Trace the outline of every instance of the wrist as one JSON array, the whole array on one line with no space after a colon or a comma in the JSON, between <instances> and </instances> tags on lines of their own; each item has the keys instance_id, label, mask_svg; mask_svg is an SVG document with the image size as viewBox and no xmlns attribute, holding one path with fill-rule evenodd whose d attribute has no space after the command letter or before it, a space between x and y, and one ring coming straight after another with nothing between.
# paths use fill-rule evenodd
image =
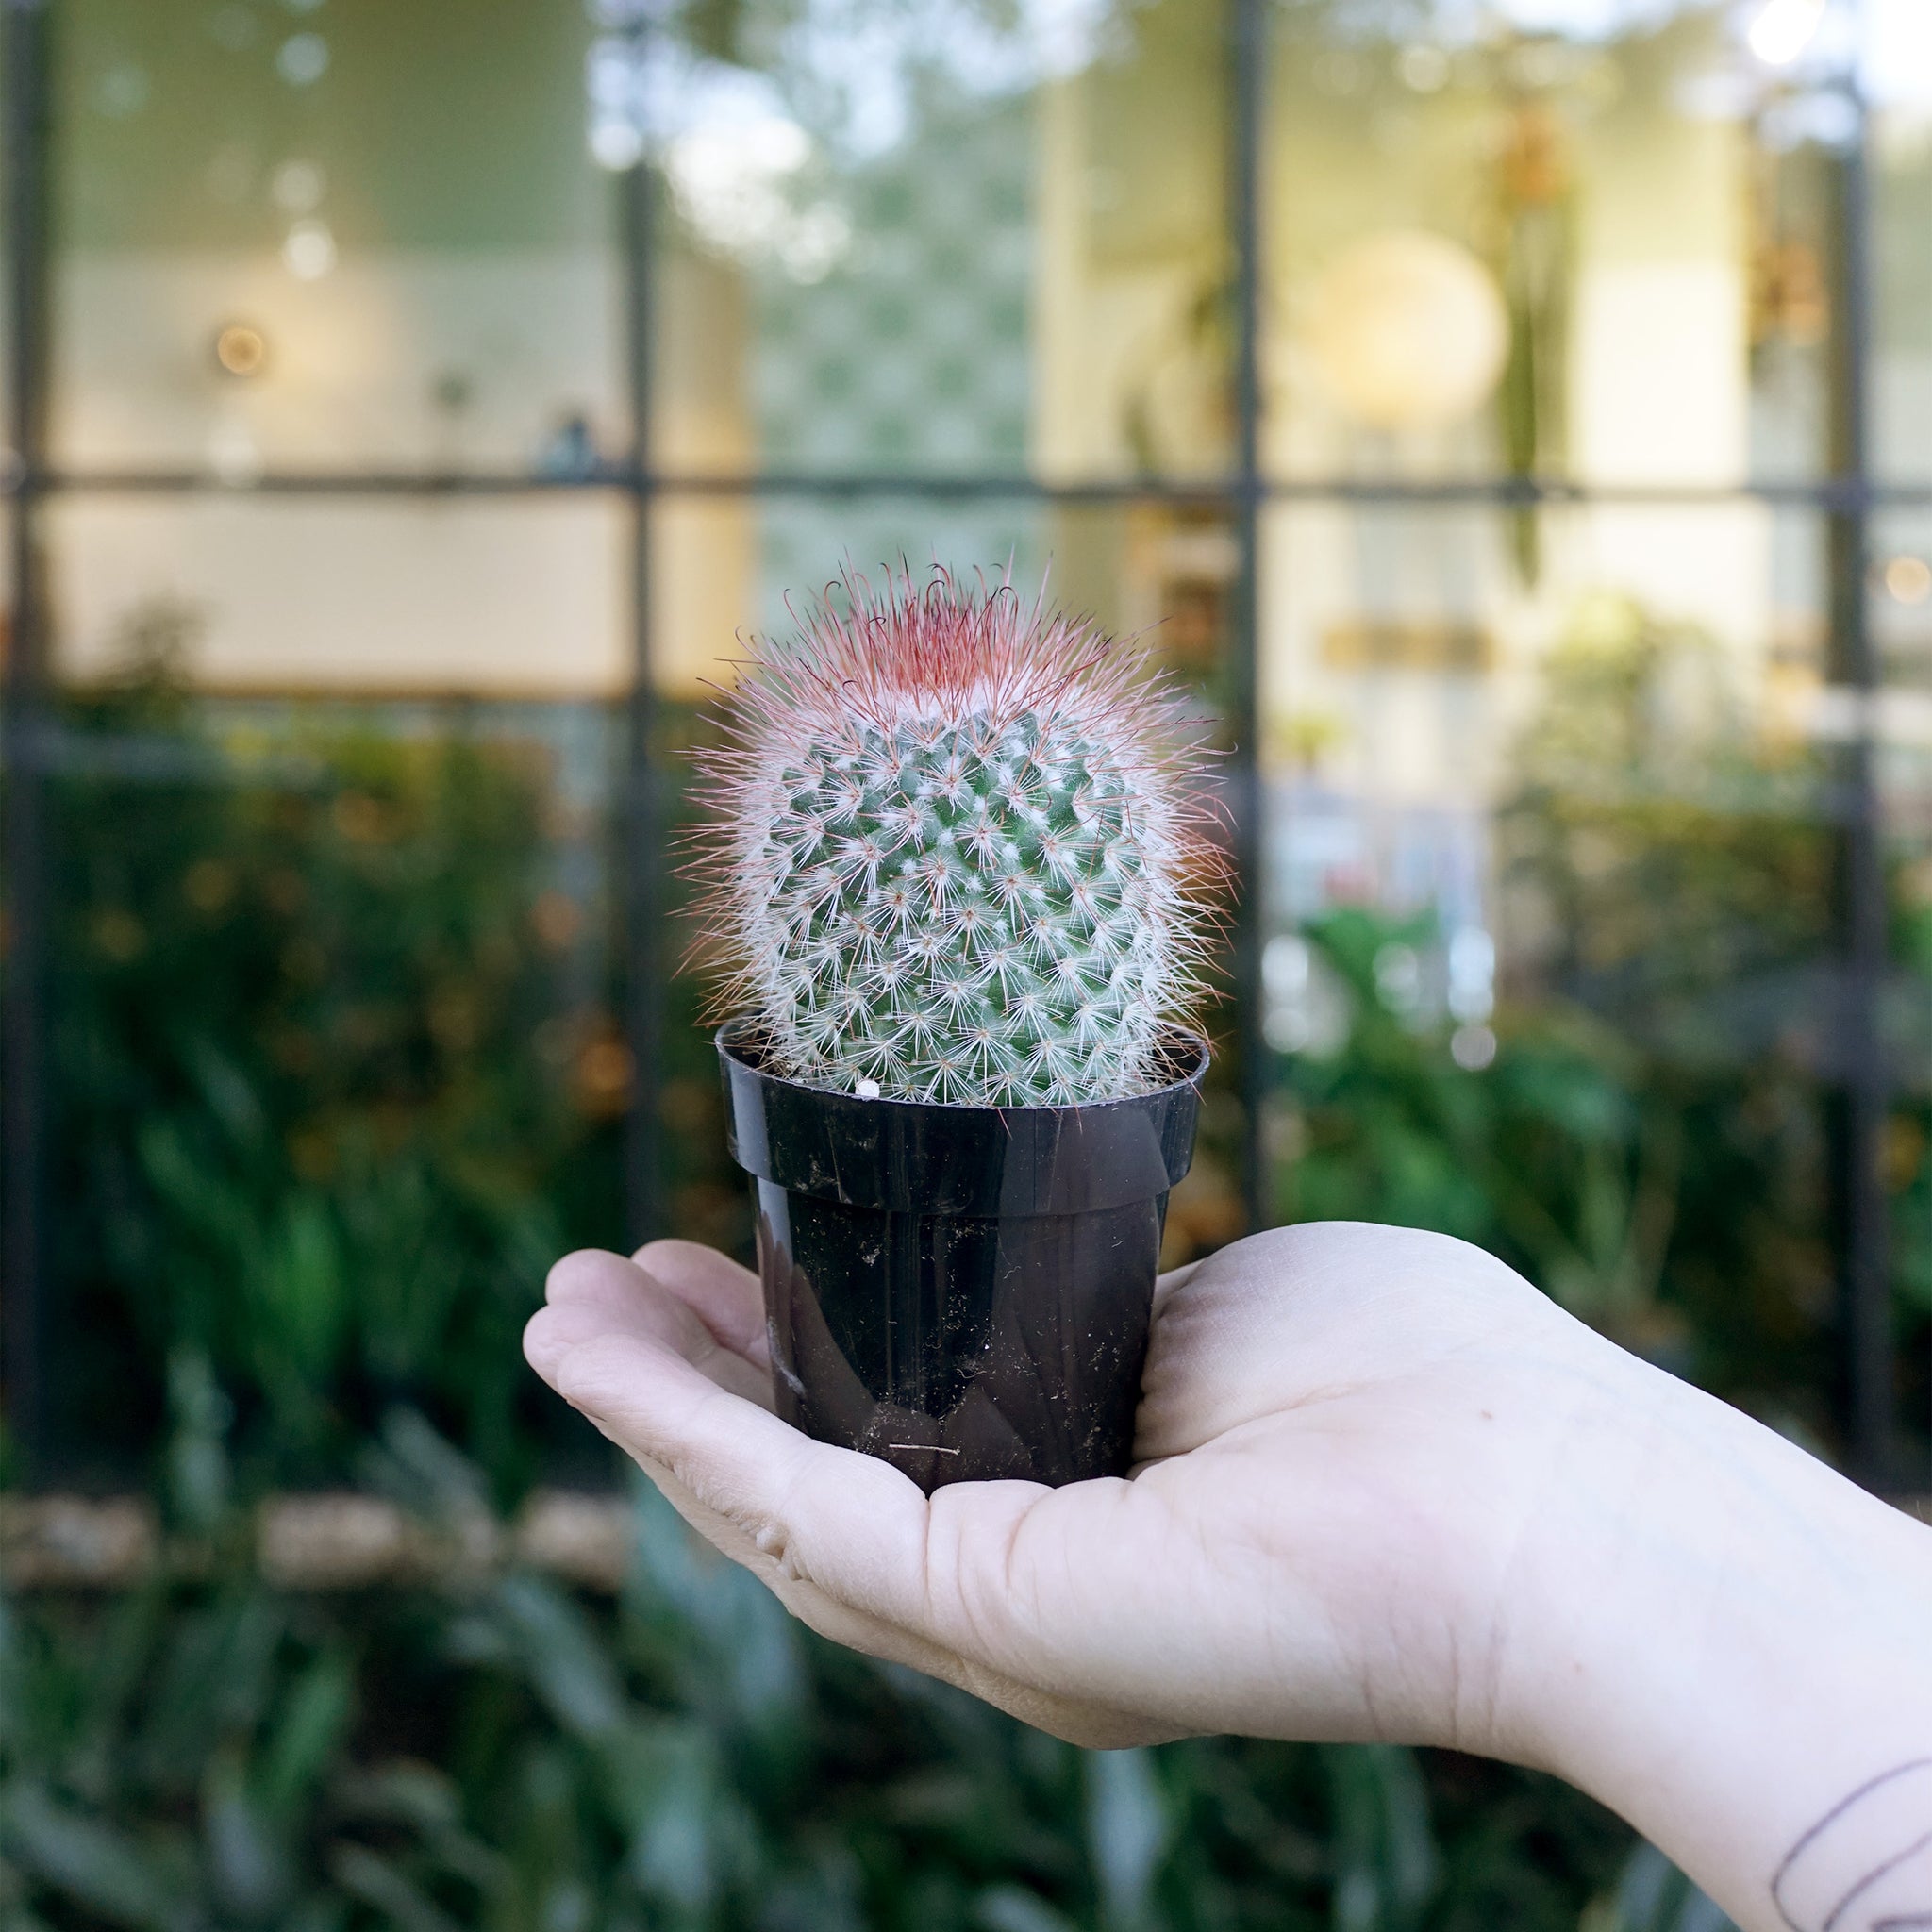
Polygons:
<instances>
[{"instance_id":1,"label":"wrist","mask_svg":"<svg viewBox=\"0 0 1932 1932\"><path fill-rule=\"evenodd\" d=\"M1561 1512L1526 1542L1519 1589L1509 1607L1508 1678L1501 1716L1515 1755L1561 1774L1611 1807L1687 1869L1744 1924L1782 1925L1769 1885L1780 1858L1832 1805L1865 1780L1932 1747L1932 1534L1748 1418L1660 1373L1620 1357L1596 1404L1579 1416L1568 1446Z\"/></svg>"}]
</instances>

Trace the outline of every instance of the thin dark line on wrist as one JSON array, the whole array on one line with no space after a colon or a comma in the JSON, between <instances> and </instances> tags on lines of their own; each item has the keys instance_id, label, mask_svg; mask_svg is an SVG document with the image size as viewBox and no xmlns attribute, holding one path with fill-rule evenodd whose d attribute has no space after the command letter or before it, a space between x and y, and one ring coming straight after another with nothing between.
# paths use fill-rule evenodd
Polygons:
<instances>
[{"instance_id":1,"label":"thin dark line on wrist","mask_svg":"<svg viewBox=\"0 0 1932 1932\"><path fill-rule=\"evenodd\" d=\"M1824 1922L1821 1932L1833 1932L1842 1915L1858 1897L1883 1877L1932 1844L1932 1831L1927 1831L1914 1841L1879 1864L1856 1883ZM1887 1920L1878 1923L1878 1927L1914 1921Z\"/></svg>"},{"instance_id":2,"label":"thin dark line on wrist","mask_svg":"<svg viewBox=\"0 0 1932 1932\"><path fill-rule=\"evenodd\" d=\"M1790 1932L1813 1932L1790 1917L1782 1890L1795 1862L1824 1833L1874 1793L1902 1778L1932 1767L1932 1757L1921 1757L1892 1767L1854 1790L1802 1835L1778 1866L1771 1881L1772 1899ZM1932 1834L1857 1880L1816 1932L1829 1932L1845 1907L1863 1890L1932 1840ZM1875 1922L1871 1932L1907 1932L1907 1928L1932 1926L1932 1911Z\"/></svg>"}]
</instances>

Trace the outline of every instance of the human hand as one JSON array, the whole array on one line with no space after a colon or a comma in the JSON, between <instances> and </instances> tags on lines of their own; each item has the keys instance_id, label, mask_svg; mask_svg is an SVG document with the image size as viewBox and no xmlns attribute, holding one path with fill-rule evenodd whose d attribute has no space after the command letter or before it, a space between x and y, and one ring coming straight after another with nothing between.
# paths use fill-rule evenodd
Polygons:
<instances>
[{"instance_id":1,"label":"human hand","mask_svg":"<svg viewBox=\"0 0 1932 1932\"><path fill-rule=\"evenodd\" d=\"M1338 1223L1257 1235L1161 1281L1129 1478L1048 1490L1026 1483L959 1484L927 1496L886 1462L807 1440L774 1416L758 1279L701 1246L658 1241L633 1258L586 1252L558 1263L525 1344L537 1371L640 1463L691 1523L825 1637L935 1674L1072 1740L1109 1746L1199 1732L1441 1743L1557 1770L1624 1813L1749 1927L1842 1932L1932 1922L1932 1837L1911 1822L1932 1798L1932 1536L1753 1422L1595 1337L1493 1257L1446 1237Z\"/></svg>"},{"instance_id":2,"label":"human hand","mask_svg":"<svg viewBox=\"0 0 1932 1932\"><path fill-rule=\"evenodd\" d=\"M1161 1282L1139 1418L1135 1477L1051 1491L1024 1483L955 1484L929 1498L885 1462L808 1441L772 1417L763 1306L758 1278L711 1252L681 1241L654 1243L632 1260L588 1252L559 1262L525 1342L533 1366L641 1464L689 1521L826 1637L927 1671L1076 1741L1116 1743L1219 1729L1303 1738L1403 1738L1521 1757L1540 1755L1508 1706L1510 1582L1526 1543L1559 1508L1590 1421L1656 1399L1643 1372L1480 1250L1440 1237L1362 1224L1288 1229L1239 1243Z\"/></svg>"}]
</instances>

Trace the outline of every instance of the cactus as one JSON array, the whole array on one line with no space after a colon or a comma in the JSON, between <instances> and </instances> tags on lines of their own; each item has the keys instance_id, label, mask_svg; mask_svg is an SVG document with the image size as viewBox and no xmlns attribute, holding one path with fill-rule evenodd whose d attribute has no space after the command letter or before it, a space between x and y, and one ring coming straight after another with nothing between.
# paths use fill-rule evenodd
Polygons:
<instances>
[{"instance_id":1,"label":"cactus","mask_svg":"<svg viewBox=\"0 0 1932 1932\"><path fill-rule=\"evenodd\" d=\"M712 821L703 835L713 935L729 960L728 1003L758 1023L769 1065L790 1077L870 1096L984 1106L1067 1106L1131 1096L1162 1076L1161 1033L1197 1000L1209 896L1220 869L1181 703L1131 649L1000 584L965 588L941 569L922 588L903 569L879 592L853 575L809 608L789 645L756 640L739 673L726 744L705 759Z\"/></svg>"}]
</instances>

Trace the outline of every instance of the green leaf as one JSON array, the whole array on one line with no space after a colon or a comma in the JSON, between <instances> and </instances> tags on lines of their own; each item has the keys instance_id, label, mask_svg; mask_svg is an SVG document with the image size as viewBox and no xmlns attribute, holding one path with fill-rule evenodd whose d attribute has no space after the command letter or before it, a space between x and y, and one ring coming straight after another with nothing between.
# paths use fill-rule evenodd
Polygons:
<instances>
[{"instance_id":1,"label":"green leaf","mask_svg":"<svg viewBox=\"0 0 1932 1932\"><path fill-rule=\"evenodd\" d=\"M364 1456L365 1468L375 1483L406 1507L432 1519L464 1519L487 1510L490 1491L481 1472L412 1407L398 1405L383 1416L379 1444Z\"/></svg>"},{"instance_id":2,"label":"green leaf","mask_svg":"<svg viewBox=\"0 0 1932 1932\"><path fill-rule=\"evenodd\" d=\"M1440 1880L1440 1861L1430 1823L1427 1792L1413 1754L1398 1745L1324 1746L1322 1755L1329 1781L1335 1865L1332 1922L1338 1932L1406 1932L1418 1925Z\"/></svg>"},{"instance_id":3,"label":"green leaf","mask_svg":"<svg viewBox=\"0 0 1932 1932\"><path fill-rule=\"evenodd\" d=\"M691 1530L652 1485L638 1485L635 1566L628 1593L633 1607L642 1607L646 1595L658 1597L683 1620L678 1641L690 1658L693 1700L754 1729L770 1732L794 1723L803 1715L808 1690L798 1626L770 1591L741 1566L724 1559Z\"/></svg>"},{"instance_id":4,"label":"green leaf","mask_svg":"<svg viewBox=\"0 0 1932 1932\"><path fill-rule=\"evenodd\" d=\"M37 1785L18 1779L0 1789L0 1842L22 1870L68 1899L117 1925L133 1928L133 1932L184 1932L197 1917L165 1871L123 1831L58 1802Z\"/></svg>"},{"instance_id":5,"label":"green leaf","mask_svg":"<svg viewBox=\"0 0 1932 1932\"><path fill-rule=\"evenodd\" d=\"M232 1407L216 1381L206 1349L184 1341L169 1351L167 1379L173 1431L168 1447L168 1491L175 1513L187 1527L203 1532L214 1526L228 1503L231 1472L225 1441L232 1417Z\"/></svg>"},{"instance_id":6,"label":"green leaf","mask_svg":"<svg viewBox=\"0 0 1932 1932\"><path fill-rule=\"evenodd\" d=\"M491 1606L537 1694L566 1729L586 1740L598 1741L613 1738L624 1725L627 1706L612 1662L577 1607L562 1591L532 1575L515 1574L502 1579L492 1595Z\"/></svg>"},{"instance_id":7,"label":"green leaf","mask_svg":"<svg viewBox=\"0 0 1932 1932\"><path fill-rule=\"evenodd\" d=\"M340 1238L332 1213L324 1200L304 1191L287 1196L269 1243L242 1278L257 1331L257 1348L265 1376L294 1375L306 1387L319 1391L327 1389L346 1336L351 1311L349 1288Z\"/></svg>"},{"instance_id":8,"label":"green leaf","mask_svg":"<svg viewBox=\"0 0 1932 1932\"><path fill-rule=\"evenodd\" d=\"M225 1735L251 1731L264 1720L273 1701L276 1655L286 1628L286 1610L250 1574L234 1577L223 1594L205 1604L176 1607L167 1626L167 1643L150 1686L135 1709L142 1721L137 1741L142 1772L166 1787L190 1784L201 1763Z\"/></svg>"},{"instance_id":9,"label":"green leaf","mask_svg":"<svg viewBox=\"0 0 1932 1932\"><path fill-rule=\"evenodd\" d=\"M267 1116L259 1096L245 1072L208 1035L197 1034L181 1042L179 1052L192 1070L202 1097L210 1114L218 1120L236 1147L251 1151L260 1146L267 1133Z\"/></svg>"},{"instance_id":10,"label":"green leaf","mask_svg":"<svg viewBox=\"0 0 1932 1932\"><path fill-rule=\"evenodd\" d=\"M1101 1924L1108 1928L1133 1928L1148 1924L1151 1889L1171 1836L1171 1821L1150 1751L1138 1749L1087 1754L1087 1837L1101 1908Z\"/></svg>"},{"instance_id":11,"label":"green leaf","mask_svg":"<svg viewBox=\"0 0 1932 1932\"><path fill-rule=\"evenodd\" d=\"M367 1771L353 1771L342 1778L336 1796L347 1814L358 1819L381 1820L407 1825L420 1835L430 1836L456 1827L461 1817L461 1794L452 1778L429 1765L408 1760L394 1760Z\"/></svg>"},{"instance_id":12,"label":"green leaf","mask_svg":"<svg viewBox=\"0 0 1932 1932\"><path fill-rule=\"evenodd\" d=\"M178 1124L159 1117L143 1123L137 1129L136 1141L141 1165L150 1185L184 1225L184 1231L199 1238L225 1260L240 1261L257 1249L262 1237L256 1213L245 1193L191 1148Z\"/></svg>"},{"instance_id":13,"label":"green leaf","mask_svg":"<svg viewBox=\"0 0 1932 1932\"><path fill-rule=\"evenodd\" d=\"M341 1780L335 1794L345 1815L406 1825L442 1870L488 1891L500 1882L505 1865L500 1856L463 1830L464 1794L454 1779L435 1767L414 1761L398 1759L368 1773L352 1774Z\"/></svg>"},{"instance_id":14,"label":"green leaf","mask_svg":"<svg viewBox=\"0 0 1932 1932\"><path fill-rule=\"evenodd\" d=\"M250 1791L244 1764L238 1752L225 1750L210 1760L203 1782L202 1821L212 1890L222 1906L251 1921L266 1917L286 1900L293 1885L288 1849L281 1833Z\"/></svg>"},{"instance_id":15,"label":"green leaf","mask_svg":"<svg viewBox=\"0 0 1932 1932\"><path fill-rule=\"evenodd\" d=\"M303 1899L290 1909L275 1932L341 1932L350 1911L349 1903L338 1894L315 1894Z\"/></svg>"},{"instance_id":16,"label":"green leaf","mask_svg":"<svg viewBox=\"0 0 1932 1932\"><path fill-rule=\"evenodd\" d=\"M730 1807L721 1782L714 1740L696 1724L667 1721L632 1728L610 1742L607 1757L613 1806L630 1824L625 1863L630 1877L645 1894L694 1912L709 1904L721 1885L720 1829Z\"/></svg>"},{"instance_id":17,"label":"green leaf","mask_svg":"<svg viewBox=\"0 0 1932 1932\"><path fill-rule=\"evenodd\" d=\"M359 1844L344 1841L334 1846L328 1860L329 1871L341 1889L405 1932L463 1932L461 1927L388 1859Z\"/></svg>"},{"instance_id":18,"label":"green leaf","mask_svg":"<svg viewBox=\"0 0 1932 1932\"><path fill-rule=\"evenodd\" d=\"M1583 1932L1738 1932L1731 1920L1658 1850L1645 1842L1635 1846L1622 1872L1613 1896L1591 1907L1583 1922Z\"/></svg>"},{"instance_id":19,"label":"green leaf","mask_svg":"<svg viewBox=\"0 0 1932 1932\"><path fill-rule=\"evenodd\" d=\"M287 1811L308 1793L326 1770L346 1732L354 1706L355 1683L353 1665L345 1653L332 1650L316 1657L304 1670L284 1699L264 1750L259 1778L262 1800L275 1810Z\"/></svg>"},{"instance_id":20,"label":"green leaf","mask_svg":"<svg viewBox=\"0 0 1932 1932\"><path fill-rule=\"evenodd\" d=\"M990 1887L975 1897L972 1910L973 1924L986 1932L1076 1932L1074 1923L1034 1893L1013 1884Z\"/></svg>"}]
</instances>

